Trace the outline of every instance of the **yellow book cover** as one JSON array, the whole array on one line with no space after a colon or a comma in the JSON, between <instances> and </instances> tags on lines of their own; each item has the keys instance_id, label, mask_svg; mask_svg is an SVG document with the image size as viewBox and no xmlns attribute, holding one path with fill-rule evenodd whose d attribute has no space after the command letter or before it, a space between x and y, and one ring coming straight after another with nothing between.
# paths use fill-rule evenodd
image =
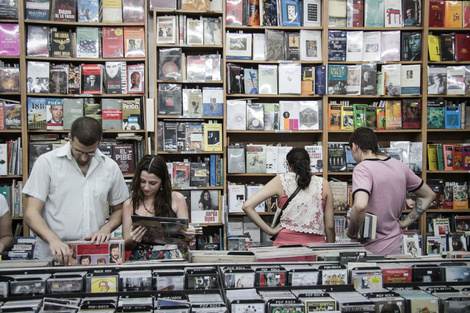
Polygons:
<instances>
[{"instance_id":1,"label":"yellow book cover","mask_svg":"<svg viewBox=\"0 0 470 313\"><path fill-rule=\"evenodd\" d=\"M204 151L222 151L222 124L216 123L204 123L203 127L204 131Z\"/></svg>"},{"instance_id":2,"label":"yellow book cover","mask_svg":"<svg viewBox=\"0 0 470 313\"><path fill-rule=\"evenodd\" d=\"M445 1L445 14L444 27L462 27L463 23L462 20L462 1Z\"/></svg>"},{"instance_id":3,"label":"yellow book cover","mask_svg":"<svg viewBox=\"0 0 470 313\"><path fill-rule=\"evenodd\" d=\"M385 104L385 108L386 124L385 126L387 130L392 129L401 129L402 127L401 103L401 101L399 100L387 100Z\"/></svg>"},{"instance_id":4,"label":"yellow book cover","mask_svg":"<svg viewBox=\"0 0 470 313\"><path fill-rule=\"evenodd\" d=\"M430 61L441 61L441 50L440 37L436 35L428 35L428 44Z\"/></svg>"},{"instance_id":5,"label":"yellow book cover","mask_svg":"<svg viewBox=\"0 0 470 313\"><path fill-rule=\"evenodd\" d=\"M428 144L427 146L428 166L428 170L434 171L432 170L438 170L438 165L437 148L437 144Z\"/></svg>"},{"instance_id":6,"label":"yellow book cover","mask_svg":"<svg viewBox=\"0 0 470 313\"><path fill-rule=\"evenodd\" d=\"M457 184L458 185L454 185L452 190L453 194L453 209L464 209L464 210L468 209L468 195L467 184L463 185Z\"/></svg>"},{"instance_id":7,"label":"yellow book cover","mask_svg":"<svg viewBox=\"0 0 470 313\"><path fill-rule=\"evenodd\" d=\"M354 107L352 106L342 106L341 109L341 130L354 130Z\"/></svg>"},{"instance_id":8,"label":"yellow book cover","mask_svg":"<svg viewBox=\"0 0 470 313\"><path fill-rule=\"evenodd\" d=\"M329 116L329 120L328 129L331 130L340 130L341 128L341 109L342 105L340 104L330 103L329 106L329 110L328 114Z\"/></svg>"},{"instance_id":9,"label":"yellow book cover","mask_svg":"<svg viewBox=\"0 0 470 313\"><path fill-rule=\"evenodd\" d=\"M182 0L181 3L181 10L198 11L209 11L210 9L210 1L208 0Z\"/></svg>"}]
</instances>

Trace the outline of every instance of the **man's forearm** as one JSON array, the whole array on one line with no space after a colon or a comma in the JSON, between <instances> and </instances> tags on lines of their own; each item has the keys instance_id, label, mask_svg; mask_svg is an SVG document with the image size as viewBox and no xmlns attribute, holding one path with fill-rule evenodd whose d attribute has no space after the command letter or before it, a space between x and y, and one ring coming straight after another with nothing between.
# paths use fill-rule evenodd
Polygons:
<instances>
[{"instance_id":1,"label":"man's forearm","mask_svg":"<svg viewBox=\"0 0 470 313\"><path fill-rule=\"evenodd\" d=\"M107 223L104 224L100 229L110 233L113 231L122 224L122 205L120 208L114 209L113 208L113 212L109 218Z\"/></svg>"},{"instance_id":2,"label":"man's forearm","mask_svg":"<svg viewBox=\"0 0 470 313\"><path fill-rule=\"evenodd\" d=\"M347 236L351 238L356 238L358 235L361 226L364 222L366 210L359 210L353 205L352 209L351 210L351 214L349 223L348 228Z\"/></svg>"}]
</instances>

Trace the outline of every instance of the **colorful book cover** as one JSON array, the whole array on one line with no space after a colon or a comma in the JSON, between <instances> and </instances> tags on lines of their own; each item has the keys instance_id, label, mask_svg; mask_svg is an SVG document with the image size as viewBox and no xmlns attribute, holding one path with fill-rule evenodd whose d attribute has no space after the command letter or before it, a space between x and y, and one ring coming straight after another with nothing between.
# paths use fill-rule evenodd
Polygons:
<instances>
[{"instance_id":1,"label":"colorful book cover","mask_svg":"<svg viewBox=\"0 0 470 313\"><path fill-rule=\"evenodd\" d=\"M226 0L226 25L243 25L243 1L235 0Z\"/></svg>"},{"instance_id":2,"label":"colorful book cover","mask_svg":"<svg viewBox=\"0 0 470 313\"><path fill-rule=\"evenodd\" d=\"M46 98L40 98L28 97L28 129L31 130L46 129Z\"/></svg>"},{"instance_id":3,"label":"colorful book cover","mask_svg":"<svg viewBox=\"0 0 470 313\"><path fill-rule=\"evenodd\" d=\"M99 0L77 0L77 18L78 22L85 23L96 23L100 22L99 6Z\"/></svg>"},{"instance_id":4,"label":"colorful book cover","mask_svg":"<svg viewBox=\"0 0 470 313\"><path fill-rule=\"evenodd\" d=\"M444 27L445 9L445 1L430 1L429 4L429 27Z\"/></svg>"},{"instance_id":5,"label":"colorful book cover","mask_svg":"<svg viewBox=\"0 0 470 313\"><path fill-rule=\"evenodd\" d=\"M402 129L421 129L421 99L402 99Z\"/></svg>"},{"instance_id":6,"label":"colorful book cover","mask_svg":"<svg viewBox=\"0 0 470 313\"><path fill-rule=\"evenodd\" d=\"M445 1L445 12L444 27L449 27L458 28L462 27L463 24L462 19L462 1L453 1L447 0L449 1Z\"/></svg>"},{"instance_id":7,"label":"colorful book cover","mask_svg":"<svg viewBox=\"0 0 470 313\"><path fill-rule=\"evenodd\" d=\"M402 127L402 122L401 101L399 100L386 100L385 103L386 126L386 129L401 129Z\"/></svg>"},{"instance_id":8,"label":"colorful book cover","mask_svg":"<svg viewBox=\"0 0 470 313\"><path fill-rule=\"evenodd\" d=\"M328 112L329 118L328 130L340 130L341 128L341 109L342 105L340 104L330 103Z\"/></svg>"},{"instance_id":9,"label":"colorful book cover","mask_svg":"<svg viewBox=\"0 0 470 313\"><path fill-rule=\"evenodd\" d=\"M145 57L146 53L145 48L145 31L144 27L135 26L133 27L124 27L124 54L126 58L132 57L133 58L141 58Z\"/></svg>"},{"instance_id":10,"label":"colorful book cover","mask_svg":"<svg viewBox=\"0 0 470 313\"><path fill-rule=\"evenodd\" d=\"M281 0L282 23L282 26L289 26L300 27L301 25L301 16L302 14L300 4L301 0Z\"/></svg>"},{"instance_id":11,"label":"colorful book cover","mask_svg":"<svg viewBox=\"0 0 470 313\"><path fill-rule=\"evenodd\" d=\"M328 94L333 95L346 95L347 73L347 65L328 65Z\"/></svg>"},{"instance_id":12,"label":"colorful book cover","mask_svg":"<svg viewBox=\"0 0 470 313\"><path fill-rule=\"evenodd\" d=\"M46 130L63 130L63 100L58 98L46 98Z\"/></svg>"},{"instance_id":13,"label":"colorful book cover","mask_svg":"<svg viewBox=\"0 0 470 313\"><path fill-rule=\"evenodd\" d=\"M124 46L123 27L116 27L106 26L102 28L102 45L103 49L102 54L103 58L122 58L124 55Z\"/></svg>"},{"instance_id":14,"label":"colorful book cover","mask_svg":"<svg viewBox=\"0 0 470 313\"><path fill-rule=\"evenodd\" d=\"M0 56L19 56L19 25L10 23L0 23Z\"/></svg>"}]
</instances>

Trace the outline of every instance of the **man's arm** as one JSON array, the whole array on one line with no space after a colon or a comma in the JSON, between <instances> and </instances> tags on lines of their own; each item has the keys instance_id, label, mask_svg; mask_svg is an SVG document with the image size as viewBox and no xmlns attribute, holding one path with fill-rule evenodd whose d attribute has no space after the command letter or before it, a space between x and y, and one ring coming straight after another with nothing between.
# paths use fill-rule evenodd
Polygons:
<instances>
[{"instance_id":1,"label":"man's arm","mask_svg":"<svg viewBox=\"0 0 470 313\"><path fill-rule=\"evenodd\" d=\"M45 203L41 200L35 197L27 196L27 204L24 209L24 220L27 226L31 228L37 236L38 236L48 244L53 258L57 262L63 265L68 265L71 256L69 247L51 230L41 215Z\"/></svg>"},{"instance_id":2,"label":"man's arm","mask_svg":"<svg viewBox=\"0 0 470 313\"><path fill-rule=\"evenodd\" d=\"M11 248L13 244L13 240L12 225L10 214L9 211L2 216L0 218L0 253Z\"/></svg>"},{"instance_id":3,"label":"man's arm","mask_svg":"<svg viewBox=\"0 0 470 313\"><path fill-rule=\"evenodd\" d=\"M435 194L427 184L423 183L423 184L419 189L413 192L417 195L415 206L411 212L407 215L405 219L399 222L401 227L403 228L407 227L417 220L429 207L435 198Z\"/></svg>"},{"instance_id":4,"label":"man's arm","mask_svg":"<svg viewBox=\"0 0 470 313\"><path fill-rule=\"evenodd\" d=\"M95 232L90 236L84 239L90 239L92 243L100 244L109 241L111 236L111 232L115 230L119 226L121 225L122 221L122 214L123 202L114 206L110 206L112 213L108 220L108 222L103 225L99 230Z\"/></svg>"},{"instance_id":5,"label":"man's arm","mask_svg":"<svg viewBox=\"0 0 470 313\"><path fill-rule=\"evenodd\" d=\"M351 210L351 214L348 229L347 236L354 239L357 238L360 228L364 222L368 203L369 199L369 194L364 191L357 191L354 196L354 203Z\"/></svg>"}]
</instances>

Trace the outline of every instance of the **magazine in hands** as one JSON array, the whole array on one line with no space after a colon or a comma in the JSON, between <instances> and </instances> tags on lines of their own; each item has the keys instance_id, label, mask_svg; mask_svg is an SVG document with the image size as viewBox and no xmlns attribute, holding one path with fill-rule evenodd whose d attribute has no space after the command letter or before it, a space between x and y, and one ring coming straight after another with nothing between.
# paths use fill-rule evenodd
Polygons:
<instances>
[{"instance_id":1,"label":"magazine in hands","mask_svg":"<svg viewBox=\"0 0 470 313\"><path fill-rule=\"evenodd\" d=\"M144 226L147 230L142 239L142 243L147 244L170 244L180 242L186 240L186 237L180 232L181 230L186 231L188 226L188 219L178 218L147 216L132 215L133 227Z\"/></svg>"}]
</instances>

